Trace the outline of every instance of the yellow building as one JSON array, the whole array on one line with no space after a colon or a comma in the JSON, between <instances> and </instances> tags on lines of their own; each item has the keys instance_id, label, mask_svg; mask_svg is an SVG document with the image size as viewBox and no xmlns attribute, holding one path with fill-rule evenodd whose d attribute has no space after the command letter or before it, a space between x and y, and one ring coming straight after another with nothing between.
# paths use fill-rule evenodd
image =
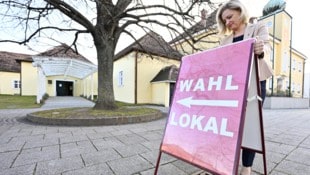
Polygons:
<instances>
[{"instance_id":1,"label":"yellow building","mask_svg":"<svg viewBox=\"0 0 310 175\"><path fill-rule=\"evenodd\" d=\"M4 94L28 96L37 96L37 102L38 104L46 93L50 96L84 96L88 98L93 98L97 93L97 67L84 57L76 53L65 45L61 45L45 52L35 55L28 55L5 52L0 52L0 59L1 63L0 74L0 94Z\"/></svg>"},{"instance_id":2,"label":"yellow building","mask_svg":"<svg viewBox=\"0 0 310 175\"><path fill-rule=\"evenodd\" d=\"M155 104L169 106L171 97L173 92L173 88L177 77L177 68L180 64L181 54L173 49L169 44L165 42L161 36L153 32L148 33L136 42L132 44L117 54L114 61L114 73L113 77L115 100L136 104Z\"/></svg>"},{"instance_id":3,"label":"yellow building","mask_svg":"<svg viewBox=\"0 0 310 175\"><path fill-rule=\"evenodd\" d=\"M18 60L27 60L27 56L28 58L30 56L26 54L22 54L7 52L0 52L0 94L20 95L21 93L21 73L20 75L21 70L20 61Z\"/></svg>"},{"instance_id":4,"label":"yellow building","mask_svg":"<svg viewBox=\"0 0 310 175\"><path fill-rule=\"evenodd\" d=\"M292 17L284 10L280 10L264 16L258 19L263 22L267 25L270 35L270 40L273 52L269 56L269 60L274 70L274 75L269 82L269 87L268 91L271 96L282 96L299 97L303 97L304 89L303 91L305 65L305 61L307 57L298 51L292 48L292 41Z\"/></svg>"}]
</instances>

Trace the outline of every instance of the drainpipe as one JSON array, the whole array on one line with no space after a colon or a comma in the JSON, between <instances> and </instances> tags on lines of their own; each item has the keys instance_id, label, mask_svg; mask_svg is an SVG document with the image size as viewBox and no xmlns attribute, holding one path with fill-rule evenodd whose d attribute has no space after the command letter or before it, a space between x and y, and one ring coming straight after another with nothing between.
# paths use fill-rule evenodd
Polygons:
<instances>
[{"instance_id":1,"label":"drainpipe","mask_svg":"<svg viewBox=\"0 0 310 175\"><path fill-rule=\"evenodd\" d=\"M289 88L289 97L291 97L291 91L292 87L291 89L292 85L291 87L292 81L291 83L292 79L291 75L292 76L291 74L293 73L291 73L292 71L292 66L291 68L292 64L292 17L290 17L291 19L290 24L291 22L291 26L290 39L290 65L289 80L289 85L290 83Z\"/></svg>"},{"instance_id":2,"label":"drainpipe","mask_svg":"<svg viewBox=\"0 0 310 175\"><path fill-rule=\"evenodd\" d=\"M305 62L303 62L302 73L303 71L302 84L302 96L300 97L304 98L305 88Z\"/></svg>"},{"instance_id":3,"label":"drainpipe","mask_svg":"<svg viewBox=\"0 0 310 175\"><path fill-rule=\"evenodd\" d=\"M134 84L135 82L134 88L135 86L134 93L134 104L137 104L137 90L138 86L136 85L138 85L137 81L138 75L137 76L138 71L137 68L138 70L137 66L138 68L137 62L138 62L137 58L138 60L138 53L136 50L135 55L135 66L134 71L135 69L135 73L134 77L135 75L134 79L135 77Z\"/></svg>"},{"instance_id":4,"label":"drainpipe","mask_svg":"<svg viewBox=\"0 0 310 175\"><path fill-rule=\"evenodd\" d=\"M91 74L91 100L93 101L94 100L93 95L94 97L94 93L93 90L94 92L93 87L94 89L93 84L93 74Z\"/></svg>"},{"instance_id":5,"label":"drainpipe","mask_svg":"<svg viewBox=\"0 0 310 175\"><path fill-rule=\"evenodd\" d=\"M22 86L23 88L22 83L22 61L20 61L20 96L22 96Z\"/></svg>"},{"instance_id":6,"label":"drainpipe","mask_svg":"<svg viewBox=\"0 0 310 175\"><path fill-rule=\"evenodd\" d=\"M273 48L272 63L272 69L274 70L275 53L275 13L273 16ZM271 96L273 96L274 92L274 74L271 79Z\"/></svg>"}]
</instances>

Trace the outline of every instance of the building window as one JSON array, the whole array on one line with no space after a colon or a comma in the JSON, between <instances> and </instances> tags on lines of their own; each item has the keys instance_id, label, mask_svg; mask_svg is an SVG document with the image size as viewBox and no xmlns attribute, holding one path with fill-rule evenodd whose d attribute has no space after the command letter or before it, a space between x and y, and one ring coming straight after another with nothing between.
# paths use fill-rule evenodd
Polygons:
<instances>
[{"instance_id":1,"label":"building window","mask_svg":"<svg viewBox=\"0 0 310 175\"><path fill-rule=\"evenodd\" d=\"M288 80L286 80L286 88L289 89L290 85Z\"/></svg>"},{"instance_id":2,"label":"building window","mask_svg":"<svg viewBox=\"0 0 310 175\"><path fill-rule=\"evenodd\" d=\"M13 88L16 89L17 89L21 88L21 84L19 80L14 80L13 83Z\"/></svg>"},{"instance_id":3,"label":"building window","mask_svg":"<svg viewBox=\"0 0 310 175\"><path fill-rule=\"evenodd\" d=\"M300 61L298 64L298 71L301 72L302 72L302 63Z\"/></svg>"},{"instance_id":4,"label":"building window","mask_svg":"<svg viewBox=\"0 0 310 175\"><path fill-rule=\"evenodd\" d=\"M271 91L272 87L272 81L270 79L269 84L269 88Z\"/></svg>"},{"instance_id":5,"label":"building window","mask_svg":"<svg viewBox=\"0 0 310 175\"><path fill-rule=\"evenodd\" d=\"M118 86L123 86L124 85L123 82L123 77L124 79L123 75L123 71L119 71L118 78Z\"/></svg>"},{"instance_id":6,"label":"building window","mask_svg":"<svg viewBox=\"0 0 310 175\"><path fill-rule=\"evenodd\" d=\"M294 71L296 68L296 61L297 60L293 59L292 68Z\"/></svg>"},{"instance_id":7,"label":"building window","mask_svg":"<svg viewBox=\"0 0 310 175\"><path fill-rule=\"evenodd\" d=\"M272 47L271 52L269 56L270 62L273 62L273 58L274 54L273 56L274 52L274 49Z\"/></svg>"},{"instance_id":8,"label":"building window","mask_svg":"<svg viewBox=\"0 0 310 175\"><path fill-rule=\"evenodd\" d=\"M289 67L289 57L287 53L288 52L284 52L284 53L283 57L284 55L283 59L282 68L283 72L287 72Z\"/></svg>"}]
</instances>

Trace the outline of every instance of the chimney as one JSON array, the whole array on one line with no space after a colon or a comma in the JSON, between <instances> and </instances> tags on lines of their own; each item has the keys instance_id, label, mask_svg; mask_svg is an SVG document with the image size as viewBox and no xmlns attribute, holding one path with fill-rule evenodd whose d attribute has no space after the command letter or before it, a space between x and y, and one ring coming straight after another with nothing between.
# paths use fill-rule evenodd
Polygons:
<instances>
[{"instance_id":1,"label":"chimney","mask_svg":"<svg viewBox=\"0 0 310 175\"><path fill-rule=\"evenodd\" d=\"M202 20L206 20L207 11L204 9L202 9L201 12L201 18Z\"/></svg>"},{"instance_id":2,"label":"chimney","mask_svg":"<svg viewBox=\"0 0 310 175\"><path fill-rule=\"evenodd\" d=\"M206 26L207 19L206 21L207 11L204 9L202 9L201 12L201 19L200 24L204 26Z\"/></svg>"}]
</instances>

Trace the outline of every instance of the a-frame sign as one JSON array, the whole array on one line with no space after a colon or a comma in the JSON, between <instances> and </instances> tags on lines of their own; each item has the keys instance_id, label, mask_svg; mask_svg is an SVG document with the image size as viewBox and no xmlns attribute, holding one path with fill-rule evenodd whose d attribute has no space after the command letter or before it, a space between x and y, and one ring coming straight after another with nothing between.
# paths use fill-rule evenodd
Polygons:
<instances>
[{"instance_id":1,"label":"a-frame sign","mask_svg":"<svg viewBox=\"0 0 310 175\"><path fill-rule=\"evenodd\" d=\"M166 153L214 174L233 175L237 175L241 148L251 149L259 153L263 154L264 168L264 173L267 174L262 116L262 105L260 101L260 86L258 76L257 59L253 59L253 47L254 39L249 39L243 41L183 57L175 90L166 125L154 174L156 175L158 171L162 152Z\"/></svg>"}]
</instances>

